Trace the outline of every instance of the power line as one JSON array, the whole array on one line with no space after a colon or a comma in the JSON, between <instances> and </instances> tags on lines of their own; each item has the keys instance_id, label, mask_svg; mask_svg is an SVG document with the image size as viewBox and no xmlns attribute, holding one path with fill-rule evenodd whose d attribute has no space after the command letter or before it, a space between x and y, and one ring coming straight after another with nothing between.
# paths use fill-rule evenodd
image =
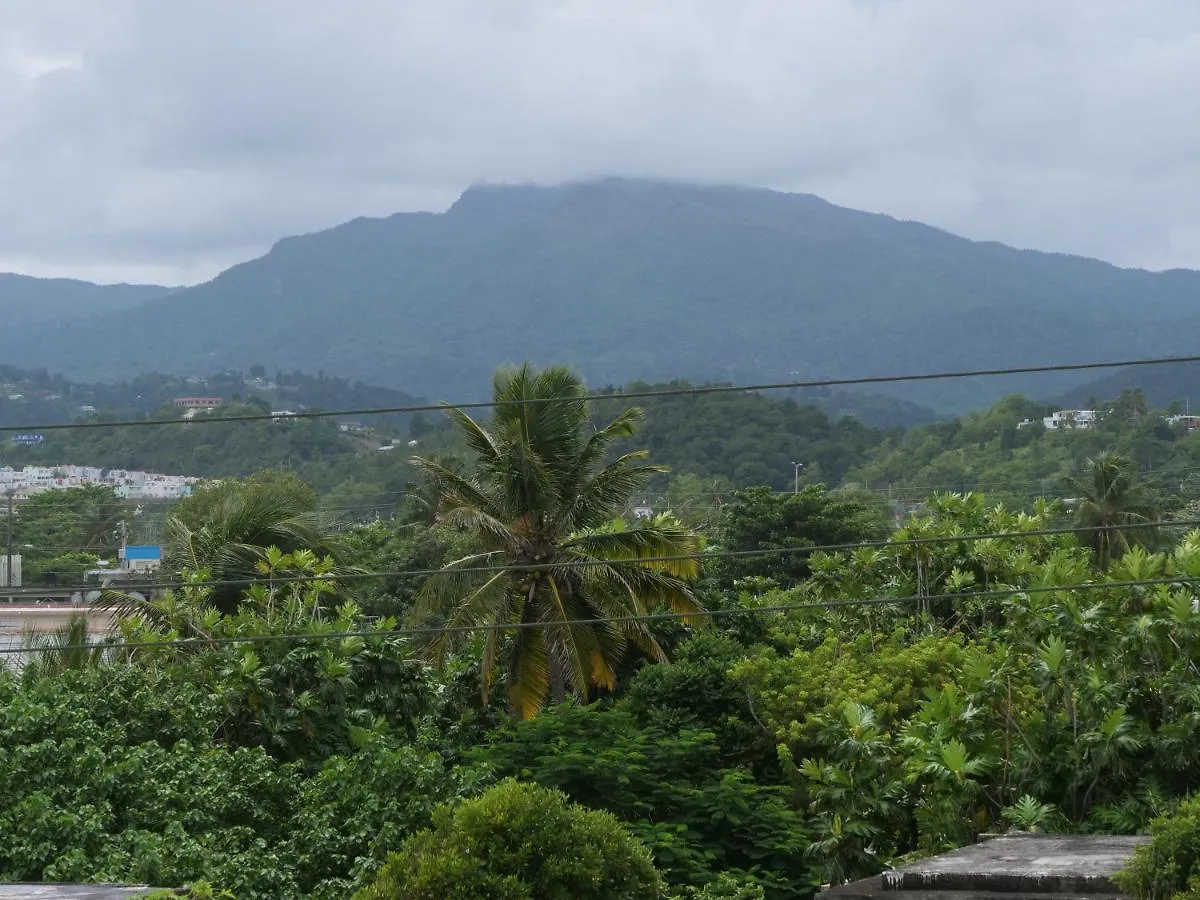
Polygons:
<instances>
[{"instance_id":1,"label":"power line","mask_svg":"<svg viewBox=\"0 0 1200 900\"><path fill-rule=\"evenodd\" d=\"M1200 355L1066 364L1058 364L910 374L754 384L746 385L713 385L673 389L654 389L586 395L588 401L622 400L731 393L746 393L772 390L862 386L875 384L904 383L967 378L1128 368L1180 363L1200 362ZM94 420L80 422L17 426L0 426L0 433L54 431L59 430L229 423L397 414L443 411L448 408L467 409L493 408L500 405L526 405L562 401L556 397L502 401L477 401L453 404L446 403L353 409L300 411L284 416L267 413L231 416L199 416L189 419L146 419L109 422Z\"/></svg>"},{"instance_id":2,"label":"power line","mask_svg":"<svg viewBox=\"0 0 1200 900\"><path fill-rule=\"evenodd\" d=\"M1116 529L1112 526L1074 526L1020 531L931 536L927 537L817 545L801 547L763 548L732 551L716 551L625 559L563 560L546 564L506 565L362 572L332 572L321 575L300 575L262 576L258 578L126 583L120 587L126 592L139 592L180 588L247 587L263 583L275 585L373 580L378 578L429 577L441 575L492 574L499 572L543 572L549 569L568 569L615 565L627 566L686 561L698 561L778 555L825 553L870 549L897 548L989 540L1010 540L1105 531L1200 526L1200 518L1170 522L1146 522L1123 525ZM71 588L65 586L56 590L19 588L0 592L4 597L60 596L64 593L90 592L101 588L92 584Z\"/></svg>"},{"instance_id":3,"label":"power line","mask_svg":"<svg viewBox=\"0 0 1200 900\"><path fill-rule=\"evenodd\" d=\"M359 637L406 637L433 634L460 634L516 631L557 627L585 627L603 624L642 623L714 618L738 615L780 614L808 610L845 608L973 599L998 599L1033 594L1115 589L1168 585L1194 585L1200 582L1200 577L1181 576L1108 582L1091 582L1062 585L1038 585L1020 588L901 597L888 596L847 600L837 600L686 612L669 612L584 619L573 619L550 623L535 622L491 623L457 626L413 626L388 630L362 629L323 633L250 635L172 639L159 641L98 643L89 646L101 650L144 649L184 646L195 647L294 640L299 641L338 640ZM0 648L0 655L46 652L62 649L62 645L36 645L22 648Z\"/></svg>"}]
</instances>

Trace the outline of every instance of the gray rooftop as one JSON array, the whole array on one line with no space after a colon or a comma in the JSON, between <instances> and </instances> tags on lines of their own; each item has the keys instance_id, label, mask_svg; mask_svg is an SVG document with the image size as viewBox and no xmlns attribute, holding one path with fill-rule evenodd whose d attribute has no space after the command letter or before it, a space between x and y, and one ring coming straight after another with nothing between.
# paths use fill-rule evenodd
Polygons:
<instances>
[{"instance_id":1,"label":"gray rooftop","mask_svg":"<svg viewBox=\"0 0 1200 900\"><path fill-rule=\"evenodd\" d=\"M0 900L125 900L129 898L144 897L152 889L145 887L128 887L98 884L88 885L54 884L0 884Z\"/></svg>"},{"instance_id":2,"label":"gray rooftop","mask_svg":"<svg viewBox=\"0 0 1200 900\"><path fill-rule=\"evenodd\" d=\"M1148 838L1074 835L1069 836L1014 834L994 838L821 893L827 900L933 900L975 900L996 895L1063 898L1078 896L1099 898L1120 896L1110 877L1125 865L1136 846Z\"/></svg>"}]
</instances>

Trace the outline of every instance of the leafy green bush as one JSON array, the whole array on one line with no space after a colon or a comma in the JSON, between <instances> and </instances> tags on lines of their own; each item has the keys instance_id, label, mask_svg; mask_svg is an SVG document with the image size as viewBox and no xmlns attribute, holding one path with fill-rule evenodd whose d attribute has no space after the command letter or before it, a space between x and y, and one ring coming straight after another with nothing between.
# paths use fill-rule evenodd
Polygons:
<instances>
[{"instance_id":1,"label":"leafy green bush","mask_svg":"<svg viewBox=\"0 0 1200 900\"><path fill-rule=\"evenodd\" d=\"M118 663L24 681L0 671L0 848L0 881L113 881L162 885L199 884L202 879L245 900L288 900L347 897L372 878L386 851L429 822L435 803L473 790L479 773L466 765L448 773L440 755L406 745L394 736L356 729L353 752L327 758L316 772L277 760L260 747L232 747L213 742L221 720L221 698L182 675Z\"/></svg>"},{"instance_id":2,"label":"leafy green bush","mask_svg":"<svg viewBox=\"0 0 1200 900\"><path fill-rule=\"evenodd\" d=\"M388 860L374 884L357 895L362 900L476 900L484 897L504 900L656 900L664 888L647 849L631 836L612 815L573 805L563 793L509 779L495 786L478 798L455 806L442 806L435 812L433 828L413 835Z\"/></svg>"},{"instance_id":3,"label":"leafy green bush","mask_svg":"<svg viewBox=\"0 0 1200 900\"><path fill-rule=\"evenodd\" d=\"M702 887L697 888L693 887L685 888L683 893L677 895L672 900L764 900L766 894L763 887L750 877L745 875L737 876L727 873L722 873L715 879Z\"/></svg>"},{"instance_id":4,"label":"leafy green bush","mask_svg":"<svg viewBox=\"0 0 1200 900\"><path fill-rule=\"evenodd\" d=\"M889 634L865 633L849 638L831 631L818 645L781 654L772 648L760 648L735 665L733 674L744 681L755 701L758 714L780 741L789 741L802 753L817 742L822 721L837 720L848 701L871 708L884 728L915 713L927 689L937 689L955 679L972 651L959 637L938 633L917 638L901 628Z\"/></svg>"},{"instance_id":5,"label":"leafy green bush","mask_svg":"<svg viewBox=\"0 0 1200 900\"><path fill-rule=\"evenodd\" d=\"M462 764L449 771L440 754L400 744L379 734L363 734L357 738L362 747L353 755L330 757L319 772L302 783L285 855L294 860L294 876L307 897L313 900L341 900L372 880L390 850L400 845L407 836L428 824L437 804L477 790L481 770Z\"/></svg>"},{"instance_id":6,"label":"leafy green bush","mask_svg":"<svg viewBox=\"0 0 1200 900\"><path fill-rule=\"evenodd\" d=\"M1174 813L1154 820L1150 827L1151 840L1136 850L1128 866L1113 878L1117 886L1137 900L1169 900L1176 897L1194 900L1200 897L1200 795L1182 802Z\"/></svg>"},{"instance_id":7,"label":"leafy green bush","mask_svg":"<svg viewBox=\"0 0 1200 900\"><path fill-rule=\"evenodd\" d=\"M642 725L624 708L595 704L584 707L566 704L533 719L495 733L493 742L478 751L474 759L492 766L498 774L524 778L562 791L578 803L613 813L648 847L670 884L705 885L721 872L751 872L765 885L772 900L808 895L813 867L804 857L809 835L802 817L787 805L781 786L757 782L747 771L728 765L712 731Z\"/></svg>"}]
</instances>

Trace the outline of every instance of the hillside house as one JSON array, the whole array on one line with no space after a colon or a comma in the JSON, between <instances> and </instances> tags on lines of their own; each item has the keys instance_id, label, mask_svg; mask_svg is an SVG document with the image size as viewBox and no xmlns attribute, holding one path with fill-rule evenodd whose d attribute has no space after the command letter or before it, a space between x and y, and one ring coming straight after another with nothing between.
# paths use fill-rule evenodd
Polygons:
<instances>
[{"instance_id":1,"label":"hillside house","mask_svg":"<svg viewBox=\"0 0 1200 900\"><path fill-rule=\"evenodd\" d=\"M1176 426L1180 426L1190 433L1200 429L1200 415L1173 415L1165 418L1165 422L1169 425Z\"/></svg>"},{"instance_id":2,"label":"hillside house","mask_svg":"<svg viewBox=\"0 0 1200 900\"><path fill-rule=\"evenodd\" d=\"M213 397L200 397L187 397L177 398L173 401L173 405L177 408L189 410L209 410L217 408L221 406L223 402L222 398Z\"/></svg>"},{"instance_id":3,"label":"hillside house","mask_svg":"<svg viewBox=\"0 0 1200 900\"><path fill-rule=\"evenodd\" d=\"M1075 428L1084 429L1094 428L1097 421L1097 412L1093 410L1080 409L1076 410L1061 410L1053 413L1049 416L1042 419L1043 426L1048 430L1069 429Z\"/></svg>"}]
</instances>

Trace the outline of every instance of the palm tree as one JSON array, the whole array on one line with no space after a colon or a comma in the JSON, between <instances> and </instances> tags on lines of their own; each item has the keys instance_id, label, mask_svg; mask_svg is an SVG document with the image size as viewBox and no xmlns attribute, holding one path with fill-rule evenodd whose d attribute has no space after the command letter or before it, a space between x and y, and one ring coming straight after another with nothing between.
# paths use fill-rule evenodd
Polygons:
<instances>
[{"instance_id":1,"label":"palm tree","mask_svg":"<svg viewBox=\"0 0 1200 900\"><path fill-rule=\"evenodd\" d=\"M568 691L583 698L593 688L614 689L619 661L630 644L658 662L666 658L644 621L630 621L660 604L682 614L702 611L687 582L698 574L696 535L674 521L658 517L629 527L618 521L632 493L665 468L642 463L646 451L629 452L605 463L615 441L634 435L642 413L631 408L600 429L591 428L585 389L576 375L559 366L537 372L528 365L499 371L494 378L494 417L486 427L459 409L447 408L474 457L475 473L467 477L431 459L412 460L438 489L438 521L470 532L479 551L447 565L420 589L414 613L419 619L440 618L443 626L427 649L432 660L439 663L474 630L486 630L481 668L485 700L502 655L507 650L507 687L511 710L524 719L536 714L550 694L557 699ZM507 649L505 636L515 632Z\"/></svg>"},{"instance_id":2,"label":"palm tree","mask_svg":"<svg viewBox=\"0 0 1200 900\"><path fill-rule=\"evenodd\" d=\"M1130 424L1137 424L1149 412L1149 405L1144 391L1139 388L1123 390L1116 401L1115 409L1122 420Z\"/></svg>"},{"instance_id":3,"label":"palm tree","mask_svg":"<svg viewBox=\"0 0 1200 900\"><path fill-rule=\"evenodd\" d=\"M259 563L265 561L268 548L274 547L287 554L306 549L321 555L337 556L338 546L325 530L319 515L305 500L294 492L283 490L240 490L235 487L224 491L206 508L200 521L190 522L176 516L169 518L166 525L166 553L168 566L178 573L205 571L214 582L239 582L231 584L215 584L208 602L226 614L234 613L249 583L260 578Z\"/></svg>"},{"instance_id":4,"label":"palm tree","mask_svg":"<svg viewBox=\"0 0 1200 900\"><path fill-rule=\"evenodd\" d=\"M1095 551L1098 568L1104 569L1133 545L1148 543L1153 536L1148 528L1127 529L1132 525L1144 526L1159 519L1158 511L1147 491L1137 481L1130 459L1112 453L1088 460L1085 475L1074 484L1080 498L1077 514L1077 526L1090 529L1088 537Z\"/></svg>"}]
</instances>

